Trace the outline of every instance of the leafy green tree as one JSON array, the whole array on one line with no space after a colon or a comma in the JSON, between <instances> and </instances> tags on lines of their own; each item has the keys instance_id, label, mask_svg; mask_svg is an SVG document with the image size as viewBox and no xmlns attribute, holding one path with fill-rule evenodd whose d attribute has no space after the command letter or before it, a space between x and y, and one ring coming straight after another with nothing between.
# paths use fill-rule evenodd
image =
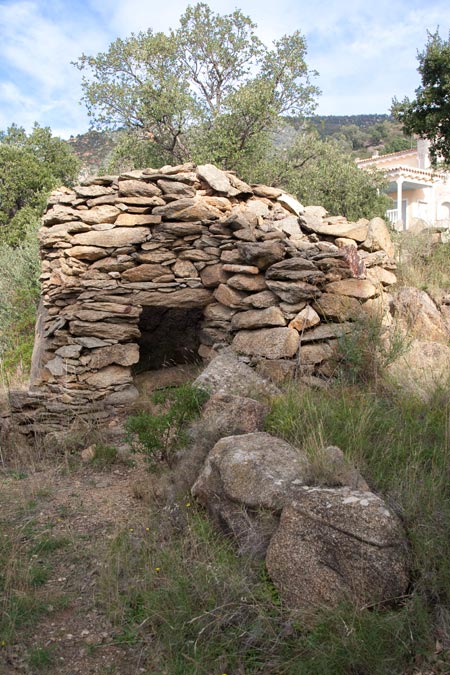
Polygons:
<instances>
[{"instance_id":1,"label":"leafy green tree","mask_svg":"<svg viewBox=\"0 0 450 675\"><path fill-rule=\"evenodd\" d=\"M344 215L350 220L356 220L361 217L384 216L389 201L383 191L386 185L383 173L376 171L362 171L356 165L352 156L343 150L341 145L333 139L321 140L316 133L299 133L292 143L285 149L274 147L264 161L256 168L252 178L263 181L275 186L282 186L297 196L304 205L322 205L333 215Z\"/></svg>"},{"instance_id":2,"label":"leafy green tree","mask_svg":"<svg viewBox=\"0 0 450 675\"><path fill-rule=\"evenodd\" d=\"M14 244L20 241L24 235L28 223L37 221L44 207L49 191L61 184L72 185L76 176L79 162L66 143L58 138L53 137L49 128L36 125L28 136L24 129L13 124L6 132L0 132L0 241Z\"/></svg>"},{"instance_id":3,"label":"leafy green tree","mask_svg":"<svg viewBox=\"0 0 450 675\"><path fill-rule=\"evenodd\" d=\"M392 113L402 124L406 134L416 134L431 141L430 154L433 165L442 159L446 165L450 165L450 38L444 41L437 32L428 34L428 40L423 52L418 52L419 71L423 83L416 90L416 98L412 100L406 97L403 101L393 100Z\"/></svg>"},{"instance_id":4,"label":"leafy green tree","mask_svg":"<svg viewBox=\"0 0 450 675\"><path fill-rule=\"evenodd\" d=\"M306 46L303 36L297 31L274 42L271 48L266 47L255 33L255 24L239 10L223 16L215 13L204 2L188 7L181 18L179 28L168 33L155 33L150 29L113 42L107 51L93 56L82 55L74 65L89 74L83 78L84 99L90 115L99 128L124 128L153 144L155 160L181 162L189 160L214 162L222 167L240 169L258 149L281 115L310 113L318 90L310 82L310 73L305 62Z\"/></svg>"}]
</instances>

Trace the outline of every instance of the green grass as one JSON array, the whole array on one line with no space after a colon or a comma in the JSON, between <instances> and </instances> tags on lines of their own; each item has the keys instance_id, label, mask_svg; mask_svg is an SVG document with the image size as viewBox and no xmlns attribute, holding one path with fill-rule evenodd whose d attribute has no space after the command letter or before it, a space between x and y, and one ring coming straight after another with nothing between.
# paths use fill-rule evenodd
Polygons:
<instances>
[{"instance_id":1,"label":"green grass","mask_svg":"<svg viewBox=\"0 0 450 675\"><path fill-rule=\"evenodd\" d=\"M411 600L418 612L429 617L429 622L418 622L419 631L432 632L434 616L439 613L439 608L448 606L450 599L450 491L449 475L450 388L437 390L432 400L426 403L412 397L375 394L363 389L338 386L328 392L305 391L301 394L293 388L275 403L267 422L267 430L281 436L306 452L314 453L318 434L324 444L336 444L343 450L347 458L356 465L374 490L381 493L402 518L408 534L413 584ZM414 639L419 643L427 637L419 634Z\"/></svg>"},{"instance_id":2,"label":"green grass","mask_svg":"<svg viewBox=\"0 0 450 675\"><path fill-rule=\"evenodd\" d=\"M63 596L52 593L48 595L42 592L53 571L53 557L56 552L67 547L70 543L69 538L52 536L49 532L37 529L36 523L30 516L30 509L23 511L19 508L16 518L7 523L3 523L0 538L0 640L8 644L14 641L18 631L37 624L42 616L52 611L59 605L65 602Z\"/></svg>"},{"instance_id":3,"label":"green grass","mask_svg":"<svg viewBox=\"0 0 450 675\"><path fill-rule=\"evenodd\" d=\"M45 670L52 665L53 661L53 655L50 649L39 647L34 647L29 651L28 658L28 662L31 668L35 670Z\"/></svg>"},{"instance_id":4,"label":"green grass","mask_svg":"<svg viewBox=\"0 0 450 675\"><path fill-rule=\"evenodd\" d=\"M445 673L446 647L440 664L434 650L437 634L447 646L450 642L447 608L450 604L450 490L449 486L450 388L437 390L429 403L381 389L376 391L341 383L328 391L315 391L292 386L274 402L265 428L307 452L313 462L322 445L339 445L349 461L358 467L374 491L381 493L404 522L410 545L411 588L395 607L380 605L361 608L345 604L331 611L317 610L314 614L289 610L283 603L260 562L238 555L232 543L221 533L216 532L205 514L185 499L167 509L150 511L148 527L124 531L115 538L105 559L100 579L98 603L116 625L116 643L127 643L140 651L142 658L169 675L238 673L266 675L391 675L425 672Z\"/></svg>"},{"instance_id":5,"label":"green grass","mask_svg":"<svg viewBox=\"0 0 450 675\"><path fill-rule=\"evenodd\" d=\"M433 243L433 233L426 231L417 234L409 233L402 233L398 238L397 245L400 256L397 275L401 286L414 286L433 294L450 290L450 243L440 244Z\"/></svg>"}]
</instances>

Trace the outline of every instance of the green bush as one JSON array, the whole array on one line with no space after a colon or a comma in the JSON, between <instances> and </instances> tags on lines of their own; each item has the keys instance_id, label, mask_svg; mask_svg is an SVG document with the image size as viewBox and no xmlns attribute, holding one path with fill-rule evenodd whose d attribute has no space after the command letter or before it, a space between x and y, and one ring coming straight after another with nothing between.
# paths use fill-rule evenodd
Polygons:
<instances>
[{"instance_id":1,"label":"green bush","mask_svg":"<svg viewBox=\"0 0 450 675\"><path fill-rule=\"evenodd\" d=\"M152 414L142 411L127 420L126 426L132 442L137 437L140 447L144 451L150 468L155 469L162 462L171 467L174 462L176 451L187 443L186 429L189 423L199 415L201 408L208 398L207 393L187 383L178 387L164 389L153 394L152 400L159 410L158 414Z\"/></svg>"},{"instance_id":2,"label":"green bush","mask_svg":"<svg viewBox=\"0 0 450 675\"><path fill-rule=\"evenodd\" d=\"M37 236L34 227L30 227L24 240L19 246L15 247L4 244L0 246L0 268L2 272L0 279L0 368L8 380L19 367L26 372L30 366L34 340L34 328L40 289L39 284L40 267Z\"/></svg>"}]
</instances>

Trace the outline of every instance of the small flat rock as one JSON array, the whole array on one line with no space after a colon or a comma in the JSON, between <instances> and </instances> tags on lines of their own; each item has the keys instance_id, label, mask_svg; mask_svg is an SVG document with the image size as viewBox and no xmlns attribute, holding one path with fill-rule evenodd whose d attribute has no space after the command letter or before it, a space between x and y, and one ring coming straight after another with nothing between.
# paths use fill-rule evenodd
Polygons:
<instances>
[{"instance_id":1,"label":"small flat rock","mask_svg":"<svg viewBox=\"0 0 450 675\"><path fill-rule=\"evenodd\" d=\"M115 226L121 226L132 227L142 225L155 225L161 223L161 216L157 216L152 214L141 214L121 213L115 222Z\"/></svg>"},{"instance_id":2,"label":"small flat rock","mask_svg":"<svg viewBox=\"0 0 450 675\"><path fill-rule=\"evenodd\" d=\"M89 367L93 369L102 369L112 364L123 366L130 366L136 364L139 360L139 348L137 344L132 343L130 344L117 344L104 347L93 351L89 363Z\"/></svg>"},{"instance_id":3,"label":"small flat rock","mask_svg":"<svg viewBox=\"0 0 450 675\"><path fill-rule=\"evenodd\" d=\"M258 267L254 266L246 265L232 264L228 263L223 266L224 271L229 272L235 274L243 274L258 275L259 271Z\"/></svg>"},{"instance_id":4,"label":"small flat rock","mask_svg":"<svg viewBox=\"0 0 450 675\"><path fill-rule=\"evenodd\" d=\"M110 205L99 205L87 210L78 212L81 219L86 223L92 225L100 223L114 223L121 212L116 206Z\"/></svg>"},{"instance_id":5,"label":"small flat rock","mask_svg":"<svg viewBox=\"0 0 450 675\"><path fill-rule=\"evenodd\" d=\"M205 181L215 191L227 194L231 192L231 184L226 174L212 164L197 165L197 173L198 177Z\"/></svg>"},{"instance_id":6,"label":"small flat rock","mask_svg":"<svg viewBox=\"0 0 450 675\"><path fill-rule=\"evenodd\" d=\"M262 309L268 307L272 307L278 303L278 299L275 294L268 290L266 290L250 295L242 300L242 307L253 307L257 309Z\"/></svg>"},{"instance_id":7,"label":"small flat rock","mask_svg":"<svg viewBox=\"0 0 450 675\"><path fill-rule=\"evenodd\" d=\"M88 246L78 245L66 250L66 255L73 258L81 260L95 261L100 259L106 256L107 254L104 248L100 248L95 246Z\"/></svg>"},{"instance_id":8,"label":"small flat rock","mask_svg":"<svg viewBox=\"0 0 450 675\"><path fill-rule=\"evenodd\" d=\"M264 270L284 258L284 248L278 241L266 241L268 242L254 243L238 243L237 246L240 256L244 262L250 265L258 267L259 270Z\"/></svg>"},{"instance_id":9,"label":"small flat rock","mask_svg":"<svg viewBox=\"0 0 450 675\"><path fill-rule=\"evenodd\" d=\"M234 310L220 303L212 303L206 307L204 311L204 316L206 320L213 321L220 321L218 322L230 321L235 312Z\"/></svg>"},{"instance_id":10,"label":"small flat rock","mask_svg":"<svg viewBox=\"0 0 450 675\"><path fill-rule=\"evenodd\" d=\"M309 301L321 296L321 291L314 285L301 281L279 281L267 279L266 282L268 288L279 297L282 301L293 304L297 303L303 300Z\"/></svg>"},{"instance_id":11,"label":"small flat rock","mask_svg":"<svg viewBox=\"0 0 450 675\"><path fill-rule=\"evenodd\" d=\"M228 279L227 282L228 286L239 291L245 291L255 293L265 290L267 287L265 277L261 274L256 275L240 274L235 274Z\"/></svg>"},{"instance_id":12,"label":"small flat rock","mask_svg":"<svg viewBox=\"0 0 450 675\"><path fill-rule=\"evenodd\" d=\"M221 284L226 283L229 276L226 272L222 263L216 263L218 264L209 265L204 268L200 273L200 277L203 285L207 288L213 288L217 287Z\"/></svg>"},{"instance_id":13,"label":"small flat rock","mask_svg":"<svg viewBox=\"0 0 450 675\"><path fill-rule=\"evenodd\" d=\"M357 298L331 293L323 293L315 302L313 307L323 318L334 321L343 322L350 320L355 320L363 318L364 314L361 303Z\"/></svg>"},{"instance_id":14,"label":"small flat rock","mask_svg":"<svg viewBox=\"0 0 450 675\"><path fill-rule=\"evenodd\" d=\"M116 227L112 229L104 231L93 231L85 232L74 235L73 242L75 245L96 246L108 248L113 247L121 247L144 242L150 234L150 230L146 227Z\"/></svg>"},{"instance_id":15,"label":"small flat rock","mask_svg":"<svg viewBox=\"0 0 450 675\"><path fill-rule=\"evenodd\" d=\"M284 193L277 197L278 202L289 211L295 215L300 216L304 211L304 207L300 202L290 195Z\"/></svg>"},{"instance_id":16,"label":"small flat rock","mask_svg":"<svg viewBox=\"0 0 450 675\"><path fill-rule=\"evenodd\" d=\"M94 388L103 388L116 387L123 384L129 384L132 380L132 376L129 368L116 365L111 365L100 370L85 377L84 380L88 385Z\"/></svg>"},{"instance_id":17,"label":"small flat rock","mask_svg":"<svg viewBox=\"0 0 450 675\"><path fill-rule=\"evenodd\" d=\"M190 308L202 307L208 304L212 301L212 295L209 290L202 288L184 288L166 293L159 291L147 291L143 290L137 291L134 296L135 302L141 305L148 306L183 308L189 309Z\"/></svg>"},{"instance_id":18,"label":"small flat rock","mask_svg":"<svg viewBox=\"0 0 450 675\"><path fill-rule=\"evenodd\" d=\"M190 198L195 196L196 192L194 188L190 186L185 183L174 180L161 179L156 182L158 186L164 194L176 195L178 197L186 197Z\"/></svg>"},{"instance_id":19,"label":"small flat rock","mask_svg":"<svg viewBox=\"0 0 450 675\"><path fill-rule=\"evenodd\" d=\"M187 198L183 198L171 202L164 206L154 207L153 214L162 216L163 220L194 221L202 221L207 222L219 219L222 215L220 211L204 201L200 198L191 199Z\"/></svg>"},{"instance_id":20,"label":"small flat rock","mask_svg":"<svg viewBox=\"0 0 450 675\"><path fill-rule=\"evenodd\" d=\"M151 281L166 274L167 274L167 268L159 264L142 264L124 271L121 276L123 280L132 282L139 281Z\"/></svg>"},{"instance_id":21,"label":"small flat rock","mask_svg":"<svg viewBox=\"0 0 450 675\"><path fill-rule=\"evenodd\" d=\"M285 326L286 324L283 314L279 308L275 307L270 307L268 308L259 310L255 309L236 313L232 318L231 323L231 330L237 330L259 328L274 326Z\"/></svg>"},{"instance_id":22,"label":"small flat rock","mask_svg":"<svg viewBox=\"0 0 450 675\"><path fill-rule=\"evenodd\" d=\"M280 189L260 184L256 184L251 186L254 194L259 197L267 198L272 199L276 199L283 193Z\"/></svg>"},{"instance_id":23,"label":"small flat rock","mask_svg":"<svg viewBox=\"0 0 450 675\"><path fill-rule=\"evenodd\" d=\"M347 238L358 242L362 242L366 239L368 230L367 225L358 226L353 223L342 222L316 221L310 218L305 223L305 227L309 230L319 235L330 236L340 238Z\"/></svg>"},{"instance_id":24,"label":"small flat rock","mask_svg":"<svg viewBox=\"0 0 450 675\"><path fill-rule=\"evenodd\" d=\"M161 206L166 205L164 201L161 197L157 196L132 196L126 197L122 196L119 198L117 198L116 205L122 204L126 206L148 207L157 206Z\"/></svg>"},{"instance_id":25,"label":"small flat rock","mask_svg":"<svg viewBox=\"0 0 450 675\"><path fill-rule=\"evenodd\" d=\"M325 286L325 291L329 293L334 293L346 296L362 299L362 300L372 298L380 293L371 281L364 279L363 280L357 279L345 279L343 280L330 283Z\"/></svg>"},{"instance_id":26,"label":"small flat rock","mask_svg":"<svg viewBox=\"0 0 450 675\"><path fill-rule=\"evenodd\" d=\"M154 183L133 179L127 180L119 180L119 197L132 197L136 196L141 197L152 197L161 195L161 191Z\"/></svg>"},{"instance_id":27,"label":"small flat rock","mask_svg":"<svg viewBox=\"0 0 450 675\"><path fill-rule=\"evenodd\" d=\"M75 336L112 339L119 341L128 341L140 337L140 330L134 325L100 322L101 321L89 322L74 320L69 323L71 334Z\"/></svg>"},{"instance_id":28,"label":"small flat rock","mask_svg":"<svg viewBox=\"0 0 450 675\"><path fill-rule=\"evenodd\" d=\"M241 308L242 302L246 295L245 293L231 288L225 284L220 284L214 292L214 298L220 303L232 309L237 309Z\"/></svg>"},{"instance_id":29,"label":"small flat rock","mask_svg":"<svg viewBox=\"0 0 450 675\"><path fill-rule=\"evenodd\" d=\"M176 261L176 257L174 253L166 250L156 250L154 251L147 251L140 253L136 256L136 260L141 263L161 263L170 261L174 262Z\"/></svg>"},{"instance_id":30,"label":"small flat rock","mask_svg":"<svg viewBox=\"0 0 450 675\"><path fill-rule=\"evenodd\" d=\"M185 278L195 278L199 276L197 270L192 262L187 260L177 260L171 268L172 271L176 277Z\"/></svg>"},{"instance_id":31,"label":"small flat rock","mask_svg":"<svg viewBox=\"0 0 450 675\"><path fill-rule=\"evenodd\" d=\"M307 306L299 312L293 320L289 324L289 328L293 328L300 332L312 327L320 323L320 318L315 310L311 306Z\"/></svg>"}]
</instances>

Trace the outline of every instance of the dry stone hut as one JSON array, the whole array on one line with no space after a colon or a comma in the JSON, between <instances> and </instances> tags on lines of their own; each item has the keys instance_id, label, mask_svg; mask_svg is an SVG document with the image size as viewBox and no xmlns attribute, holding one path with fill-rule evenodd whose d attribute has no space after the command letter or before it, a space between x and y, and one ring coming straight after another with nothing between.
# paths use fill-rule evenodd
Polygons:
<instances>
[{"instance_id":1,"label":"dry stone hut","mask_svg":"<svg viewBox=\"0 0 450 675\"><path fill-rule=\"evenodd\" d=\"M208 359L222 346L228 345L267 375L277 378L295 371L301 376L329 376L329 361L337 337L351 329L351 324L364 310L377 311L383 307L383 288L395 282L392 246L386 226L380 218L350 223L343 217L329 217L322 207L303 207L292 197L273 187L246 184L230 172L224 172L211 165L186 164L87 179L72 190L62 188L51 195L40 233L42 264L42 291L30 388L54 414L65 410L84 411L96 403L117 405L129 402L138 394L133 382L134 367L154 368L196 357Z\"/></svg>"}]
</instances>

